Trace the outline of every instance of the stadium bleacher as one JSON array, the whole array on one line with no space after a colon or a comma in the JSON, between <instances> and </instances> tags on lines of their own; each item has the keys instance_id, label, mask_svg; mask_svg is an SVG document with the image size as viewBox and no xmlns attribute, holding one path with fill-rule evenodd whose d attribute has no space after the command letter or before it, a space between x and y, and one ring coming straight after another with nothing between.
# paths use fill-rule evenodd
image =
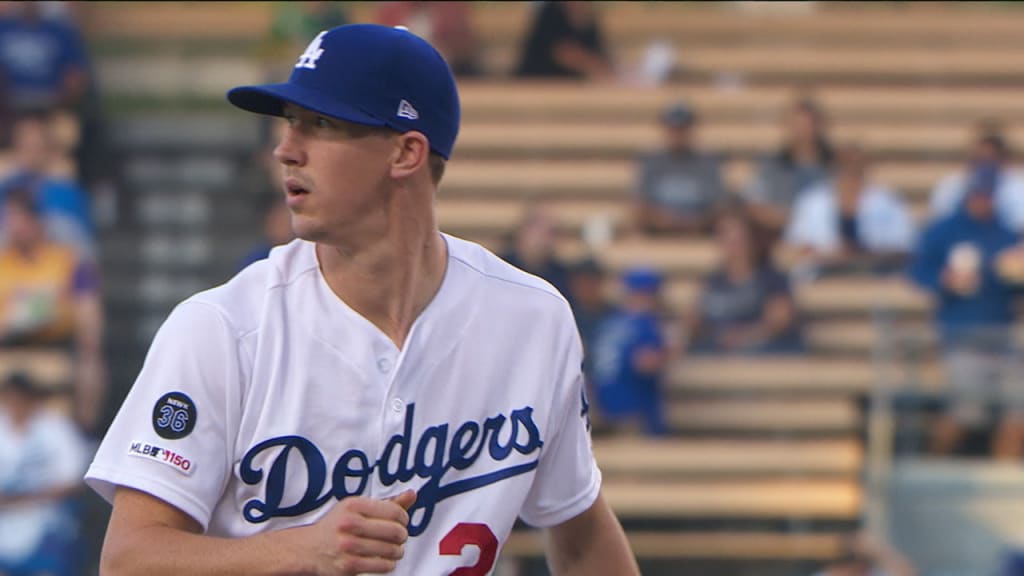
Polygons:
<instances>
[{"instance_id":1,"label":"stadium bleacher","mask_svg":"<svg viewBox=\"0 0 1024 576\"><path fill-rule=\"evenodd\" d=\"M779 115L795 96L811 92L825 108L836 141L859 140L873 157L873 179L894 188L922 219L931 186L962 161L975 121L990 117L1006 122L1011 142L1024 142L1024 35L1024 10L987 3L988 9L933 3L848 3L769 9L740 4L604 3L604 20L614 53L623 64L636 64L651 39L672 40L681 73L672 84L656 87L562 83L517 83L500 77L510 66L529 17L527 3L475 3L474 21L486 44L486 61L499 77L460 83L465 124L440 194L438 210L442 229L497 248L535 200L551 207L563 230L562 255L580 254L579 230L595 216L624 223L633 179L632 157L657 142L656 115L663 105L682 97L699 113L701 147L728 155L726 179L735 190L750 178L753 157L777 144ZM859 403L879 377L871 356L881 338L875 315L882 311L910 327L927 325L928 301L899 280L841 280L818 281L799 288L796 301L808 326L811 353L806 357L735 360L687 357L670 370L670 422L681 438L664 441L597 438L593 448L605 472L607 498L626 522L636 553L642 558L825 560L838 554L842 530L856 526L863 516L864 420ZM124 165L125 190L134 198L124 227L107 233L103 247L111 337L119 352L110 368L122 392L130 383L156 326L174 303L198 289L225 280L258 225L242 173L256 171L250 157L259 135L258 126L220 103L226 86L262 80L263 70L253 53L270 21L268 3L165 3L96 3L85 12L85 33L93 43ZM716 263L717 253L708 241L648 240L630 237L612 243L596 255L613 271L643 261L670 274L667 301L680 312L693 301L696 280ZM828 527L662 531L644 527L642 520L708 520L822 520ZM537 558L543 550L536 533L520 532L503 549L507 557ZM353 4L351 19L368 21L371 8L366 2ZM931 386L942 379L932 362L923 369ZM191 207L168 218L165 206L183 205Z\"/></svg>"}]
</instances>

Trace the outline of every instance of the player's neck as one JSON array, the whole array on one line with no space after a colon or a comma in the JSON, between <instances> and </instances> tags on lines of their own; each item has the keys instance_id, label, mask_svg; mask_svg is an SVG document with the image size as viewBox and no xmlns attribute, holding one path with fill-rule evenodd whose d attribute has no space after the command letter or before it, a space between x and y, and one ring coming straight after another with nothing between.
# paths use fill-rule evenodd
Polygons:
<instances>
[{"instance_id":1,"label":"player's neck","mask_svg":"<svg viewBox=\"0 0 1024 576\"><path fill-rule=\"evenodd\" d=\"M447 245L437 230L432 218L421 227L406 222L406 226L392 227L388 235L380 241L355 249L317 244L317 251L321 272L331 290L351 308L379 328L397 347L401 348L415 320L435 296L445 275L447 263Z\"/></svg>"}]
</instances>

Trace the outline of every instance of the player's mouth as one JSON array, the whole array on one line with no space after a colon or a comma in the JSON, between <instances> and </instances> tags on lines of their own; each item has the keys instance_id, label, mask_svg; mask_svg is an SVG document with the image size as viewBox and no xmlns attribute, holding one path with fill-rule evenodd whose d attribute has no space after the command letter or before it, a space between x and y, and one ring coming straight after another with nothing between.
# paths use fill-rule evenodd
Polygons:
<instances>
[{"instance_id":1,"label":"player's mouth","mask_svg":"<svg viewBox=\"0 0 1024 576\"><path fill-rule=\"evenodd\" d=\"M289 177L284 180L284 187L286 195L287 205L292 206L307 196L311 192L298 179Z\"/></svg>"}]
</instances>

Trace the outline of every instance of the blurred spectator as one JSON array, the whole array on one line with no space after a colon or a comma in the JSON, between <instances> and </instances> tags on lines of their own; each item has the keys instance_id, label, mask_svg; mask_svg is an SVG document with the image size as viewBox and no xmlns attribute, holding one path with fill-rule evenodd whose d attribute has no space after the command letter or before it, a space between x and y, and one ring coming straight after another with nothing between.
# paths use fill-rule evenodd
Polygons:
<instances>
[{"instance_id":1,"label":"blurred spectator","mask_svg":"<svg viewBox=\"0 0 1024 576\"><path fill-rule=\"evenodd\" d=\"M837 151L833 177L809 188L796 200L785 235L785 241L789 249L795 252L793 265L805 267L813 274L843 272L891 272L903 264L912 247L914 236L914 226L912 217L898 196L890 190L867 180L868 161L863 150L857 146L847 145Z\"/></svg>"},{"instance_id":2,"label":"blurred spectator","mask_svg":"<svg viewBox=\"0 0 1024 576\"><path fill-rule=\"evenodd\" d=\"M552 284L562 295L571 300L568 284L568 267L556 256L556 224L551 216L542 208L536 206L529 209L520 225L514 234L510 251L501 255L504 260L520 269L540 277Z\"/></svg>"},{"instance_id":3,"label":"blurred spectator","mask_svg":"<svg viewBox=\"0 0 1024 576\"><path fill-rule=\"evenodd\" d=\"M88 458L87 448L70 419L60 412L46 406L45 393L25 373L7 376L0 390L0 512L0 573L9 576L51 575L70 576L74 574L77 551L78 529L73 496L80 486Z\"/></svg>"},{"instance_id":4,"label":"blurred spectator","mask_svg":"<svg viewBox=\"0 0 1024 576\"><path fill-rule=\"evenodd\" d=\"M80 260L72 249L46 240L44 230L28 193L20 190L8 194L4 202L1 229L5 238L4 248L0 248L0 333L0 343L6 346L50 346L72 350L76 353L75 415L80 425L88 432L93 432L98 419L105 390L104 368L101 350L103 323L102 307L96 273L92 266Z\"/></svg>"},{"instance_id":5,"label":"blurred spectator","mask_svg":"<svg viewBox=\"0 0 1024 576\"><path fill-rule=\"evenodd\" d=\"M472 27L472 4L465 2L438 1L434 2L410 1L380 2L376 17L377 23L390 26L404 26L414 33L430 42L443 56L456 76L477 76L482 72L478 60L480 51L477 38Z\"/></svg>"},{"instance_id":6,"label":"blurred spectator","mask_svg":"<svg viewBox=\"0 0 1024 576\"><path fill-rule=\"evenodd\" d=\"M912 281L933 295L934 314L943 352L951 402L951 408L933 427L932 451L939 454L949 453L959 446L965 426L977 424L985 418L984 405L995 399L1005 410L993 446L996 456L1017 457L1024 455L1024 416L1020 402L1020 376L1012 361L1010 330L1014 317L1014 306L1024 275L1024 254L1017 243L1019 237L995 216L994 196L1001 173L997 165L982 164L974 170L959 210L929 226L917 246L909 271Z\"/></svg>"},{"instance_id":7,"label":"blurred spectator","mask_svg":"<svg viewBox=\"0 0 1024 576\"><path fill-rule=\"evenodd\" d=\"M526 78L562 78L593 79L609 77L613 72L613 65L607 53L594 3L583 1L545 1L533 4L534 16L522 48L515 76Z\"/></svg>"},{"instance_id":8,"label":"blurred spectator","mask_svg":"<svg viewBox=\"0 0 1024 576\"><path fill-rule=\"evenodd\" d=\"M642 156L639 160L638 194L636 200L636 216L640 230L649 234L702 234L709 231L715 206L725 197L718 158L697 151L695 144L695 128L696 118L693 112L683 104L676 104L666 109L661 115L664 143L664 149Z\"/></svg>"},{"instance_id":9,"label":"blurred spectator","mask_svg":"<svg viewBox=\"0 0 1024 576\"><path fill-rule=\"evenodd\" d=\"M89 81L89 69L85 49L77 30L65 20L43 18L40 2L14 2L0 17L0 73L5 78L9 103L15 110L38 109L52 109L58 107L76 108L86 94Z\"/></svg>"},{"instance_id":10,"label":"blurred spectator","mask_svg":"<svg viewBox=\"0 0 1024 576\"><path fill-rule=\"evenodd\" d=\"M583 370L589 384L593 382L593 353L599 326L615 311L605 294L605 271L594 258L587 257L571 265L568 270L568 285L569 295L578 329L583 343L584 353Z\"/></svg>"},{"instance_id":11,"label":"blurred spectator","mask_svg":"<svg viewBox=\"0 0 1024 576\"><path fill-rule=\"evenodd\" d=\"M20 117L14 124L12 139L13 143L12 173L0 183L0 204L11 189L29 190L45 224L47 237L53 241L75 247L79 254L91 260L95 260L96 254L93 236L93 227L88 203L85 193L68 177L52 174L59 159L53 156L57 148L49 121L50 115L43 113L32 113Z\"/></svg>"},{"instance_id":12,"label":"blurred spectator","mask_svg":"<svg viewBox=\"0 0 1024 576\"><path fill-rule=\"evenodd\" d=\"M880 543L864 534L860 534L844 543L844 549L841 557L814 576L916 576L917 573L910 561L898 551L891 547Z\"/></svg>"},{"instance_id":13,"label":"blurred spectator","mask_svg":"<svg viewBox=\"0 0 1024 576\"><path fill-rule=\"evenodd\" d=\"M274 1L271 25L268 35L269 49L275 57L294 58L322 31L348 23L348 19L344 3L323 1Z\"/></svg>"},{"instance_id":14,"label":"blurred spectator","mask_svg":"<svg viewBox=\"0 0 1024 576\"><path fill-rule=\"evenodd\" d=\"M276 193L271 199L264 213L263 230L263 237L242 260L239 269L243 268L255 262L266 258L273 247L290 242L294 237L291 225L291 215L282 195Z\"/></svg>"},{"instance_id":15,"label":"blurred spectator","mask_svg":"<svg viewBox=\"0 0 1024 576\"><path fill-rule=\"evenodd\" d=\"M721 263L719 268L703 280L695 308L687 313L684 321L691 351L697 353L720 353L753 354L798 352L802 350L801 332L794 302L787 277L771 264L770 247L757 225L743 209L734 207L722 211L717 218L715 228Z\"/></svg>"},{"instance_id":16,"label":"blurred spectator","mask_svg":"<svg viewBox=\"0 0 1024 576\"><path fill-rule=\"evenodd\" d=\"M660 379L668 361L667 347L662 336L658 315L660 296L661 277L656 271L640 268L626 270L622 278L624 293L619 311L615 312L600 325L594 341L592 370L596 402L601 421L615 429L639 423L643 432L648 435L661 435L668 432L664 418Z\"/></svg>"},{"instance_id":17,"label":"blurred spectator","mask_svg":"<svg viewBox=\"0 0 1024 576\"><path fill-rule=\"evenodd\" d=\"M984 163L999 167L1000 176L995 195L996 212L1003 221L1017 232L1024 232L1024 175L1010 168L1011 152L999 126L985 122L978 126L975 140L966 167L941 179L931 193L930 206L931 218L936 220L948 216L956 211L966 193L967 184L973 167Z\"/></svg>"},{"instance_id":18,"label":"blurred spectator","mask_svg":"<svg viewBox=\"0 0 1024 576\"><path fill-rule=\"evenodd\" d=\"M761 160L758 165L755 176L744 191L745 200L749 201L753 217L769 232L779 232L785 227L790 209L801 192L827 177L833 160L833 151L825 132L825 119L818 105L810 99L800 99L792 106L786 117L784 144L779 151Z\"/></svg>"}]
</instances>

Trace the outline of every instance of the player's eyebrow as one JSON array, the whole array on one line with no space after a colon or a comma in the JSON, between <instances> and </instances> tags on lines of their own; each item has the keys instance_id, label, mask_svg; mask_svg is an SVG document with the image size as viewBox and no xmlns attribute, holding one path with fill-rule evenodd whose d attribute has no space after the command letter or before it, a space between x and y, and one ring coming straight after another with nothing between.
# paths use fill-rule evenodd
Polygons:
<instances>
[{"instance_id":1,"label":"player's eyebrow","mask_svg":"<svg viewBox=\"0 0 1024 576\"><path fill-rule=\"evenodd\" d=\"M356 139L374 136L385 136L392 135L396 132L385 126L370 126L332 117L312 110L285 103L282 108L282 117L289 118L295 118L305 121L311 121L317 118L324 118L330 123L331 127L347 138Z\"/></svg>"}]
</instances>

